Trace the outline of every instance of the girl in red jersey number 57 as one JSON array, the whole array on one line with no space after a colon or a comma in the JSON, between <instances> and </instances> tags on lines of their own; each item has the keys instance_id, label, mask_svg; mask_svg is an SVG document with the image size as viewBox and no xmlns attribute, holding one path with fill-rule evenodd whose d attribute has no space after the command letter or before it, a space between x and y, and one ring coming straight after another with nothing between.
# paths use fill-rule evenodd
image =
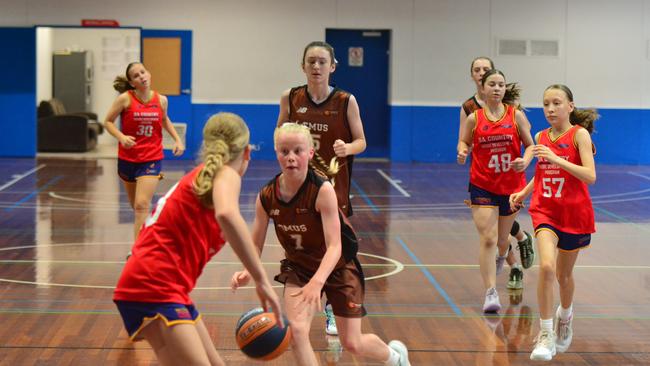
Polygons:
<instances>
[{"instance_id":1,"label":"girl in red jersey number 57","mask_svg":"<svg viewBox=\"0 0 650 366\"><path fill-rule=\"evenodd\" d=\"M533 151L538 160L534 177L523 190L511 195L510 202L513 207L519 207L524 198L533 193L530 211L538 245L540 270L537 293L541 319L541 329L530 359L550 361L557 351L562 352L567 350L572 340L573 297L575 286L572 272L580 250L590 244L591 234L595 232L594 212L587 186L596 182L596 175L592 141L590 135L598 115L595 110L579 110L575 108L572 91L564 85L556 84L545 89L543 100L544 114L551 127L538 133ZM553 284L557 278L560 290L560 305L553 315Z\"/></svg>"}]
</instances>

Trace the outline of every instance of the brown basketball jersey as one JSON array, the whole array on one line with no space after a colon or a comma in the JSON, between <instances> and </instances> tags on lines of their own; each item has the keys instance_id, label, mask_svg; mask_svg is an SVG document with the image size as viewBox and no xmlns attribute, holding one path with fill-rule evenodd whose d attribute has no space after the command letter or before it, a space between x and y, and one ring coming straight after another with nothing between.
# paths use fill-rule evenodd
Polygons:
<instances>
[{"instance_id":1,"label":"brown basketball jersey","mask_svg":"<svg viewBox=\"0 0 650 366\"><path fill-rule=\"evenodd\" d=\"M316 211L315 205L319 190L325 180L316 174L313 170L309 169L306 179L294 197L287 203L278 198L279 184L278 175L263 187L260 192L260 199L265 212L273 221L277 237L285 251L286 258L310 273L316 272L327 249L320 213ZM342 268L346 261L356 257L357 244L356 237L344 217L339 213L341 223L343 254L334 269Z\"/></svg>"},{"instance_id":2,"label":"brown basketball jersey","mask_svg":"<svg viewBox=\"0 0 650 366\"><path fill-rule=\"evenodd\" d=\"M469 98L463 103L462 107L467 117L468 116L469 116L475 111L482 108L475 95L473 95L473 96Z\"/></svg>"},{"instance_id":3,"label":"brown basketball jersey","mask_svg":"<svg viewBox=\"0 0 650 366\"><path fill-rule=\"evenodd\" d=\"M289 95L289 120L309 127L314 139L316 152L329 164L330 160L336 156L333 147L334 142L339 139L349 144L353 139L347 118L347 112L350 93L337 88L332 91L326 100L318 104L314 103L307 91L307 85L292 88ZM347 217L353 215L349 197L353 155L345 158L338 158L341 169L334 179L334 187L337 195L339 206Z\"/></svg>"}]
</instances>

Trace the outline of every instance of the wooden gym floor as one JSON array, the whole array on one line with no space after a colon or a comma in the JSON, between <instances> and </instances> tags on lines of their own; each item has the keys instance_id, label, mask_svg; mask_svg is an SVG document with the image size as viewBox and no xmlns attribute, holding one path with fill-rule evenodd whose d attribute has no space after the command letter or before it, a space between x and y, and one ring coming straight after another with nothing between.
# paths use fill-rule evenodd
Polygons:
<instances>
[{"instance_id":1,"label":"wooden gym floor","mask_svg":"<svg viewBox=\"0 0 650 366\"><path fill-rule=\"evenodd\" d=\"M0 320L0 365L156 365L154 355L145 343L130 344L110 296L132 241L132 212L116 175L116 159L63 159L53 157L33 159L0 159ZM506 291L507 269L498 277L498 289L503 309L496 317L482 315L483 290L477 264L478 241L469 210L463 205L468 177L467 168L449 164L400 164L357 162L354 167L353 200L355 211L352 221L362 240L360 258L368 278L365 304L370 314L363 322L363 330L376 333L385 340L400 339L409 347L412 365L530 365L529 355L539 327L535 288L538 273L537 266L525 271L524 290L518 293ZM591 188L598 226L590 248L580 254L575 272L576 281L574 339L569 352L556 356L552 365L650 365L650 240L650 166L597 166L598 182ZM210 262L192 295L221 354L230 365L255 365L236 349L233 327L240 314L258 303L252 290L246 289L233 293L227 288L231 274L241 267L228 246ZM323 364L354 365L380 364L356 358L341 350L336 339L324 336L324 317L317 317L312 326L312 342ZM252 221L252 206L257 189L279 171L276 162L253 161L244 182L241 207L247 220ZM165 178L158 187L157 198L193 166L191 161L165 161ZM282 252L271 229L263 258L270 276L277 273ZM294 365L288 352L269 365ZM530 218L525 210L518 218L524 229L531 232Z\"/></svg>"}]
</instances>

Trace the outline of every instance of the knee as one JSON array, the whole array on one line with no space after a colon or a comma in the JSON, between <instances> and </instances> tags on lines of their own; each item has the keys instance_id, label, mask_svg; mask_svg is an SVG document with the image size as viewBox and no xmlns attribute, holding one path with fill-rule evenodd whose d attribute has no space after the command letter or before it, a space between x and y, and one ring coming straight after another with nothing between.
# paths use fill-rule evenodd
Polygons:
<instances>
[{"instance_id":1,"label":"knee","mask_svg":"<svg viewBox=\"0 0 650 366\"><path fill-rule=\"evenodd\" d=\"M551 281L554 279L555 275L555 267L552 262L549 262L544 261L540 262L540 280L547 281Z\"/></svg>"},{"instance_id":2,"label":"knee","mask_svg":"<svg viewBox=\"0 0 650 366\"><path fill-rule=\"evenodd\" d=\"M561 272L557 272L556 275L557 280L560 287L565 287L571 282L572 278L572 274L570 273Z\"/></svg>"},{"instance_id":3,"label":"knee","mask_svg":"<svg viewBox=\"0 0 650 366\"><path fill-rule=\"evenodd\" d=\"M489 248L493 247L497 245L497 239L493 237L489 236L484 236L481 241L483 246Z\"/></svg>"},{"instance_id":4,"label":"knee","mask_svg":"<svg viewBox=\"0 0 650 366\"><path fill-rule=\"evenodd\" d=\"M341 344L344 350L351 353L356 355L360 353L361 351L360 347L361 345L359 340L357 339L345 338L341 338Z\"/></svg>"},{"instance_id":5,"label":"knee","mask_svg":"<svg viewBox=\"0 0 650 366\"><path fill-rule=\"evenodd\" d=\"M309 342L309 335L310 329L309 325L302 322L291 322L292 344L295 347L301 345L304 341Z\"/></svg>"},{"instance_id":6,"label":"knee","mask_svg":"<svg viewBox=\"0 0 650 366\"><path fill-rule=\"evenodd\" d=\"M148 213L150 209L151 205L149 200L144 199L136 199L133 205L133 207L134 211L139 212L144 212Z\"/></svg>"}]
</instances>

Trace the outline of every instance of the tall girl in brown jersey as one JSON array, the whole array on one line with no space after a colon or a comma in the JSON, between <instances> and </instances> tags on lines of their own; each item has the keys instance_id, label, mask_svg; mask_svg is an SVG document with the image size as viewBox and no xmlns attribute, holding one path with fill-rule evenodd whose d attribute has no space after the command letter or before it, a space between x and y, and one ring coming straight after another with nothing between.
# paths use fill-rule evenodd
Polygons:
<instances>
[{"instance_id":1,"label":"tall girl in brown jersey","mask_svg":"<svg viewBox=\"0 0 650 366\"><path fill-rule=\"evenodd\" d=\"M497 312L501 307L496 287L496 277L497 267L494 259L497 253L502 257L506 256L509 245L509 234L517 212L511 209L508 200L510 194L519 190L526 184L524 171L532 159L532 138L530 134L530 125L524 113L503 101L511 99L511 90L506 90L506 78L501 71L493 69L484 74L481 85L487 98L485 108L478 110L468 117L459 145L457 160L459 164L464 164L471 145L472 160L470 170L470 183L469 187L473 220L479 235L479 264L481 276L486 290L483 312ZM525 155L521 156L521 145L526 147Z\"/></svg>"},{"instance_id":2,"label":"tall girl in brown jersey","mask_svg":"<svg viewBox=\"0 0 650 366\"><path fill-rule=\"evenodd\" d=\"M298 365L319 365L309 339L310 327L315 313L321 310L321 298L323 291L331 303L339 329L339 335L344 349L356 355L384 362L388 365L409 365L407 347L399 341L391 341L388 345L376 335L361 332L361 319L366 313L364 306L364 280L362 271L356 255L356 237L347 220L338 207L335 192L330 182L317 174L309 166L314 150L313 140L307 127L294 123L286 123L276 129L274 136L275 148L281 172L262 188L256 200L255 220L253 226L253 239L261 254L264 245L269 219L273 220L276 234L284 250L286 258L281 263L281 272L275 279L284 284L285 311L292 328L292 350ZM233 289L246 284L250 277L247 271L234 273L232 280ZM336 169L327 174L336 174Z\"/></svg>"},{"instance_id":3,"label":"tall girl in brown jersey","mask_svg":"<svg viewBox=\"0 0 650 366\"><path fill-rule=\"evenodd\" d=\"M307 84L286 90L281 97L277 125L290 121L305 125L310 128L315 146L315 151L328 163L339 161L340 170L333 182L339 206L346 216L351 216L353 212L350 200L350 192L353 157L366 149L366 142L358 104L355 97L347 92L329 85L330 75L336 70L336 60L333 47L325 42L315 41L310 43L304 48L301 66L307 78ZM329 303L325 306L326 322L326 334L337 335L338 331Z\"/></svg>"},{"instance_id":4,"label":"tall girl in brown jersey","mask_svg":"<svg viewBox=\"0 0 650 366\"><path fill-rule=\"evenodd\" d=\"M329 162L333 159L339 159L340 170L336 177L334 186L340 207L347 216L353 215L349 197L353 156L362 153L366 147L366 143L358 105L355 97L347 92L329 85L330 75L336 70L336 61L333 47L325 42L316 41L308 44L304 49L301 67L307 78L307 84L286 90L281 96L279 116L277 122L278 126L285 122L290 121L305 125L310 128L314 143L315 150L325 161Z\"/></svg>"},{"instance_id":5,"label":"tall girl in brown jersey","mask_svg":"<svg viewBox=\"0 0 650 366\"><path fill-rule=\"evenodd\" d=\"M127 66L125 76L118 76L114 82L114 88L121 93L112 104L106 115L104 123L107 131L119 141L118 152L118 173L123 183L128 196L129 204L133 208L135 216L134 223L134 238L136 238L150 210L151 202L161 176L161 162L163 158L162 139L162 127L174 138L173 155L178 156L182 155L185 148L167 114L168 106L167 98L151 89L151 75L141 62L133 62ZM121 130L115 126L115 120L121 116Z\"/></svg>"},{"instance_id":6,"label":"tall girl in brown jersey","mask_svg":"<svg viewBox=\"0 0 650 366\"><path fill-rule=\"evenodd\" d=\"M487 97L484 93L481 80L484 74L490 70L494 69L494 63L489 57L481 56L474 59L471 64L470 71L471 78L476 88L476 92L462 104L460 111L459 138L458 145L462 135L467 118L477 110L485 107ZM515 220L509 234L516 239L521 259L521 263L525 269L530 268L534 261L534 249L532 241L532 236L527 232L521 229L519 223ZM509 250L507 257L505 259L511 267L507 288L512 289L523 289L523 271L517 261L513 251ZM518 94L518 88L517 83L510 83L505 86L510 89L516 97ZM497 272L499 273L502 266L504 258L497 256ZM516 103L516 100L506 101L506 103Z\"/></svg>"},{"instance_id":7,"label":"tall girl in brown jersey","mask_svg":"<svg viewBox=\"0 0 650 366\"><path fill-rule=\"evenodd\" d=\"M566 352L572 341L573 298L575 288L573 270L581 249L588 247L591 241L591 234L595 232L594 212L587 185L595 183L596 179L593 144L590 135L598 115L595 110L579 110L575 108L572 91L564 85L556 84L548 87L543 94L544 114L551 127L538 133L533 151L537 161L535 176L523 190L511 195L510 200L512 206L517 207L532 191L533 195L529 211L535 228L540 260L540 271L537 293L540 312L540 331L530 359L549 361L558 352ZM559 284L560 304L554 313L553 287L556 280Z\"/></svg>"}]
</instances>

